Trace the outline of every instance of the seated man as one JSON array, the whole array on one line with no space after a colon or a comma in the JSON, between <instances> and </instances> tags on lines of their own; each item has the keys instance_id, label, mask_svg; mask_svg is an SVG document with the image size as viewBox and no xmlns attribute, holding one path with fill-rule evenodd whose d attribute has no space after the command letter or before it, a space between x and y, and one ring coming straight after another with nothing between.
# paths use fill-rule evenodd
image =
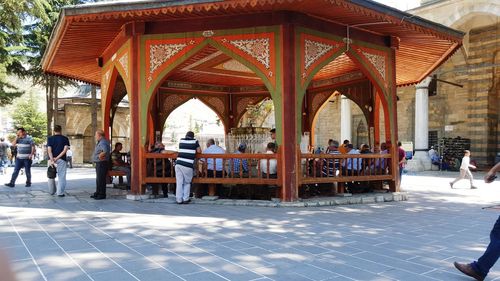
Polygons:
<instances>
[{"instance_id":1,"label":"seated man","mask_svg":"<svg viewBox=\"0 0 500 281\"><path fill-rule=\"evenodd\" d=\"M342 173L343 176L358 176L361 169L361 167L362 159L358 158L348 158L346 162L346 165L343 166ZM360 187L360 182L346 182L346 187L349 193L351 193L354 191L358 191L359 185ZM348 144L346 147L347 153L349 155L357 155L361 153L358 150L354 148L352 144Z\"/></svg>"},{"instance_id":2,"label":"seated man","mask_svg":"<svg viewBox=\"0 0 500 281\"><path fill-rule=\"evenodd\" d=\"M323 171L323 176L333 177L337 175L337 173L339 166L339 159L323 159L323 168L322 173ZM330 141L329 139L329 146L327 150L327 154L337 155L341 154L339 150L338 151L339 143L339 142L335 140L331 139Z\"/></svg>"},{"instance_id":3,"label":"seated man","mask_svg":"<svg viewBox=\"0 0 500 281\"><path fill-rule=\"evenodd\" d=\"M148 173L150 176L153 175L156 177L171 177L172 173L172 168L171 161L167 158L158 158L154 161L149 161L148 166ZM159 188L161 187L164 198L168 198L168 184L164 183L156 183L152 185L152 195L159 195ZM167 153L170 151L165 150L164 144L160 142L156 142L150 153Z\"/></svg>"},{"instance_id":4,"label":"seated man","mask_svg":"<svg viewBox=\"0 0 500 281\"><path fill-rule=\"evenodd\" d=\"M261 159L260 162L260 168L262 175L263 178L267 178L269 174L269 178L277 178L277 160L275 159ZM276 146L274 142L271 142L267 144L266 150L266 154L274 154L276 149Z\"/></svg>"},{"instance_id":5,"label":"seated man","mask_svg":"<svg viewBox=\"0 0 500 281\"><path fill-rule=\"evenodd\" d=\"M359 161L363 159L355 158L348 158L347 161L347 165L343 167L343 174L347 176L357 176L359 171L361 168L361 161ZM351 155L354 154L356 155L361 153L356 149L354 148L352 144L348 144L346 147L347 154Z\"/></svg>"},{"instance_id":6,"label":"seated man","mask_svg":"<svg viewBox=\"0 0 500 281\"><path fill-rule=\"evenodd\" d=\"M223 160L220 158L215 159L215 164L214 162L214 158L208 158L204 161L206 161L207 169L207 177L219 177L223 177ZM207 142L207 148L201 153L204 154L225 154L225 150L219 146L215 144L215 143L214 139L209 139Z\"/></svg>"},{"instance_id":7,"label":"seated man","mask_svg":"<svg viewBox=\"0 0 500 281\"><path fill-rule=\"evenodd\" d=\"M233 173L237 176L241 175L240 174L240 166L241 164L241 168L242 176L248 176L248 160L246 159L242 159L236 158L234 159L233 160ZM247 147L245 143L242 143L238 146L238 150L234 153L236 154L240 154L245 153Z\"/></svg>"},{"instance_id":8,"label":"seated man","mask_svg":"<svg viewBox=\"0 0 500 281\"><path fill-rule=\"evenodd\" d=\"M127 182L127 186L130 187L131 173L130 165L123 160L122 157L120 150L121 152L123 145L119 142L115 144L115 147L111 154L112 171L113 170L126 172Z\"/></svg>"}]
</instances>

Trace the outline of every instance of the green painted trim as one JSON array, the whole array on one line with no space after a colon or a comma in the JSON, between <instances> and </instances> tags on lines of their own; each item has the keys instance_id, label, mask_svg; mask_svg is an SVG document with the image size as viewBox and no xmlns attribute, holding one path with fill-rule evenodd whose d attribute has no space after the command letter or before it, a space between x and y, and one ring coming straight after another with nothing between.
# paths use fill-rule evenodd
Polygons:
<instances>
[{"instance_id":1,"label":"green painted trim","mask_svg":"<svg viewBox=\"0 0 500 281\"><path fill-rule=\"evenodd\" d=\"M351 60L353 56L357 61L355 63L362 65L363 69L363 70L367 71L370 75L369 75L368 79L375 83L381 88L383 92L387 99L387 90L383 82L378 78L378 74L373 71L372 72L371 66L367 64L365 60L356 52L351 50L350 49L347 53L351 58Z\"/></svg>"},{"instance_id":2,"label":"green painted trim","mask_svg":"<svg viewBox=\"0 0 500 281\"><path fill-rule=\"evenodd\" d=\"M301 34L302 33L309 35L311 35L322 38L337 41L340 43L343 43L343 38L339 36L334 35L329 33L322 32L317 30L311 29L304 27L300 26L296 28L296 36Z\"/></svg>"},{"instance_id":3,"label":"green painted trim","mask_svg":"<svg viewBox=\"0 0 500 281\"><path fill-rule=\"evenodd\" d=\"M115 55L121 52L126 48L128 48L130 54L130 49L131 39L127 39L127 41L113 54ZM113 60L111 59L109 60L102 65L104 66L100 69L104 69L108 67L111 63L114 64L116 63L116 60Z\"/></svg>"}]
</instances>

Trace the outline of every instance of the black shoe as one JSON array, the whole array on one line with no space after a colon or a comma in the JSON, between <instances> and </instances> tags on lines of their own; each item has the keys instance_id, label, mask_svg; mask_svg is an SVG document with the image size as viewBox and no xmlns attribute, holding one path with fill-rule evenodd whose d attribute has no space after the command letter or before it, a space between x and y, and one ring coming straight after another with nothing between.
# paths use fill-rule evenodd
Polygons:
<instances>
[{"instance_id":1,"label":"black shoe","mask_svg":"<svg viewBox=\"0 0 500 281\"><path fill-rule=\"evenodd\" d=\"M106 196L97 196L93 197L95 200L101 200L106 199Z\"/></svg>"},{"instance_id":2,"label":"black shoe","mask_svg":"<svg viewBox=\"0 0 500 281\"><path fill-rule=\"evenodd\" d=\"M15 187L15 184L11 183L6 183L5 186L13 188Z\"/></svg>"},{"instance_id":3,"label":"black shoe","mask_svg":"<svg viewBox=\"0 0 500 281\"><path fill-rule=\"evenodd\" d=\"M58 197L65 197L65 194L60 194L62 195L58 195Z\"/></svg>"},{"instance_id":4,"label":"black shoe","mask_svg":"<svg viewBox=\"0 0 500 281\"><path fill-rule=\"evenodd\" d=\"M456 262L454 262L454 266L460 271L466 275L467 275L477 280L478 281L483 281L485 278L475 271L470 264L464 264Z\"/></svg>"},{"instance_id":5,"label":"black shoe","mask_svg":"<svg viewBox=\"0 0 500 281\"><path fill-rule=\"evenodd\" d=\"M163 198L168 198L168 194L163 194Z\"/></svg>"},{"instance_id":6,"label":"black shoe","mask_svg":"<svg viewBox=\"0 0 500 281\"><path fill-rule=\"evenodd\" d=\"M175 202L180 205L181 204L186 204L183 202Z\"/></svg>"},{"instance_id":7,"label":"black shoe","mask_svg":"<svg viewBox=\"0 0 500 281\"><path fill-rule=\"evenodd\" d=\"M26 183L25 187L31 187L31 183Z\"/></svg>"},{"instance_id":8,"label":"black shoe","mask_svg":"<svg viewBox=\"0 0 500 281\"><path fill-rule=\"evenodd\" d=\"M191 199L187 199L189 200L183 201L183 204L187 204L191 203Z\"/></svg>"}]
</instances>

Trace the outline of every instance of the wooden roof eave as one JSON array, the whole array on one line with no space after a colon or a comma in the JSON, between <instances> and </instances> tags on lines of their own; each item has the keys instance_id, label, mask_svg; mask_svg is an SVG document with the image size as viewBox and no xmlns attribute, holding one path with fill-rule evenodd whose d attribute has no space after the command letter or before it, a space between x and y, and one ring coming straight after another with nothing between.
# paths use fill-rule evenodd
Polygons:
<instances>
[{"instance_id":1,"label":"wooden roof eave","mask_svg":"<svg viewBox=\"0 0 500 281\"><path fill-rule=\"evenodd\" d=\"M51 75L57 76L63 78L71 80L78 82L86 83L92 85L94 85L100 87L100 82L88 80L81 79L80 77L70 75L59 73L55 71L48 71L44 70L45 73Z\"/></svg>"},{"instance_id":2,"label":"wooden roof eave","mask_svg":"<svg viewBox=\"0 0 500 281\"><path fill-rule=\"evenodd\" d=\"M147 1L124 3L126 2L111 2L67 7L63 9L49 40L48 46L42 60L42 69L47 72L60 76L99 85L99 81L93 81L93 78L58 73L56 69L51 69L54 58L64 37L69 25L74 21L78 21L97 16L102 17L108 15L127 12L127 17L139 16L144 13L144 9L156 9L168 7L174 12L181 13L191 13L191 11L202 11L201 7L207 7L211 5L223 5L220 3L225 1L197 0L182 0L180 1ZM348 9L357 11L376 20L381 20L397 26L403 26L408 29L420 33L428 34L436 38L448 40L454 46L446 52L416 81L399 85L398 86L415 84L423 79L440 65L453 53L460 47L462 38L464 33L424 19L386 6L375 2L364 0L350 0L346 2L341 2L337 0L336 2ZM242 3L250 1L250 0L226 1L237 4L227 6L234 8ZM188 6L195 6L195 9L186 9L179 11L178 7L183 5ZM369 26L359 27L359 29L371 32ZM256 3L259 5L265 5L266 1Z\"/></svg>"},{"instance_id":3,"label":"wooden roof eave","mask_svg":"<svg viewBox=\"0 0 500 281\"><path fill-rule=\"evenodd\" d=\"M52 31L46 48L44 53L42 57L41 65L43 71L48 72L48 68L52 61L54 57L56 51L64 34L67 29L66 27L70 23L65 20L65 9L63 8L60 13L54 29ZM53 42L58 38L58 42Z\"/></svg>"},{"instance_id":4,"label":"wooden roof eave","mask_svg":"<svg viewBox=\"0 0 500 281\"><path fill-rule=\"evenodd\" d=\"M392 18L391 23L398 25L404 25L408 28L420 32L426 31L434 36L454 41L458 40L461 41L465 33L446 26L406 12L369 0L348 0L354 4L370 10L370 11L374 11L384 15L386 20Z\"/></svg>"},{"instance_id":5,"label":"wooden roof eave","mask_svg":"<svg viewBox=\"0 0 500 281\"><path fill-rule=\"evenodd\" d=\"M446 54L442 56L443 57L439 60L426 72L417 80L413 82L401 84L398 84L397 87L404 87L418 84L422 81L427 77L439 67L452 56L461 48L462 44L456 43L455 42L454 47L450 48Z\"/></svg>"}]
</instances>

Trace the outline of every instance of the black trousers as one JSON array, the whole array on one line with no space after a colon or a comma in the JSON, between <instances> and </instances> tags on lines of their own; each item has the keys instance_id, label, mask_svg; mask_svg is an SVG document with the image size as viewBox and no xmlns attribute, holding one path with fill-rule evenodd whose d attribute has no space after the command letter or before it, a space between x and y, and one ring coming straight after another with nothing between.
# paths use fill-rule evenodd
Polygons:
<instances>
[{"instance_id":1,"label":"black trousers","mask_svg":"<svg viewBox=\"0 0 500 281\"><path fill-rule=\"evenodd\" d=\"M106 179L108 168L108 161L103 161L99 162L96 162L96 191L95 195L99 197L105 197L106 195Z\"/></svg>"}]
</instances>

